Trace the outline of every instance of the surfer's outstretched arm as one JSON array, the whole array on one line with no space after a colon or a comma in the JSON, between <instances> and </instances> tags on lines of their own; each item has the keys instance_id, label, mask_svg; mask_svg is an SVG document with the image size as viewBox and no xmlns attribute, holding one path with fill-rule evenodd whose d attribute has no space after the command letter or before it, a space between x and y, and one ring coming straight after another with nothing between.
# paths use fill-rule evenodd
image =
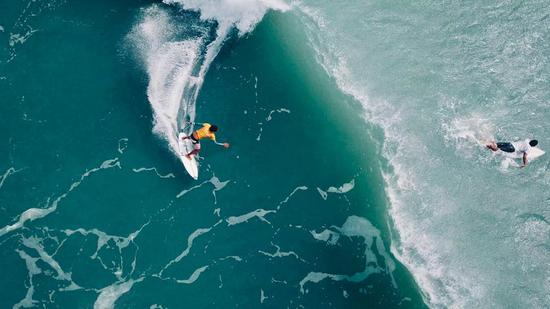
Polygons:
<instances>
[{"instance_id":1,"label":"surfer's outstretched arm","mask_svg":"<svg viewBox=\"0 0 550 309\"><path fill-rule=\"evenodd\" d=\"M219 145L225 147L225 148L229 148L229 143L220 143L216 141L213 142L217 145Z\"/></svg>"},{"instance_id":2,"label":"surfer's outstretched arm","mask_svg":"<svg viewBox=\"0 0 550 309\"><path fill-rule=\"evenodd\" d=\"M523 165L520 167L522 168L526 166L527 166L528 162L527 158L527 154L525 151L523 154Z\"/></svg>"},{"instance_id":3,"label":"surfer's outstretched arm","mask_svg":"<svg viewBox=\"0 0 550 309\"><path fill-rule=\"evenodd\" d=\"M223 143L217 142L217 141L215 136L212 136L211 139L216 145L222 146L226 148L229 148L230 144L229 146L229 143L225 142L227 143Z\"/></svg>"}]
</instances>

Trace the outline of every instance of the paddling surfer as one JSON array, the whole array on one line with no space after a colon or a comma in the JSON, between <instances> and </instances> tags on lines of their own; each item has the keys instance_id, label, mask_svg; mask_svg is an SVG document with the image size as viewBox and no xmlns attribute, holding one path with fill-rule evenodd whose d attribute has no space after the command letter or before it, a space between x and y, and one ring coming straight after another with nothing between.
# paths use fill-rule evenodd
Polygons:
<instances>
[{"instance_id":1,"label":"paddling surfer","mask_svg":"<svg viewBox=\"0 0 550 309\"><path fill-rule=\"evenodd\" d=\"M190 153L186 154L186 157L190 159L192 155L196 155L199 152L201 148L200 144L200 140L205 138L209 138L216 144L224 147L229 149L229 143L221 143L217 142L215 134L218 130L218 128L216 125L212 125L208 123L203 123L201 128L193 132L191 135L182 137L182 140L190 139L192 141L194 148Z\"/></svg>"},{"instance_id":2,"label":"paddling surfer","mask_svg":"<svg viewBox=\"0 0 550 309\"><path fill-rule=\"evenodd\" d=\"M538 140L531 140L527 139L522 141L510 142L492 142L486 145L487 148L493 151L497 151L500 150L507 153L514 153L518 155L518 156L522 156L523 164L521 167L525 167L528 163L527 157L527 153L530 148L538 145Z\"/></svg>"}]
</instances>

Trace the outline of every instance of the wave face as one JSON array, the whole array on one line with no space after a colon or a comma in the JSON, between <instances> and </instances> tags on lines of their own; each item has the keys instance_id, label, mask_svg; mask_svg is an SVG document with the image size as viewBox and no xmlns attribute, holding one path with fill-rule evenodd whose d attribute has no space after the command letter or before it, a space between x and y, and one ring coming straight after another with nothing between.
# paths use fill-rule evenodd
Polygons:
<instances>
[{"instance_id":1,"label":"wave face","mask_svg":"<svg viewBox=\"0 0 550 309\"><path fill-rule=\"evenodd\" d=\"M550 307L550 253L550 229L548 208L550 176L547 156L533 162L526 170L512 169L500 156L493 156L481 144L490 139L509 140L537 137L542 148L550 149L549 109L550 49L548 3L543 1L507 2L409 2L387 4L375 1L346 1L345 6L331 1L306 0L296 3L297 13L306 26L310 44L316 49L318 61L333 78L341 89L362 103L366 119L384 128L385 139L382 151L389 164L386 172L387 192L391 205L389 212L396 232L392 251L411 271L424 292L427 303L434 307L469 308L510 307Z\"/></svg>"},{"instance_id":2,"label":"wave face","mask_svg":"<svg viewBox=\"0 0 550 309\"><path fill-rule=\"evenodd\" d=\"M196 114L195 105L198 94L204 81L204 77L210 66L233 29L237 30L240 37L251 31L269 9L286 11L289 7L285 2L273 0L243 1L205 1L165 0L171 7L155 5L143 10L141 18L131 31L128 38L146 69L149 79L147 93L154 115L154 132L168 142L169 147L174 153L178 154L177 132L182 130L188 133L192 131ZM189 11L197 12L198 16L189 13ZM187 11L178 11L176 7Z\"/></svg>"}]
</instances>

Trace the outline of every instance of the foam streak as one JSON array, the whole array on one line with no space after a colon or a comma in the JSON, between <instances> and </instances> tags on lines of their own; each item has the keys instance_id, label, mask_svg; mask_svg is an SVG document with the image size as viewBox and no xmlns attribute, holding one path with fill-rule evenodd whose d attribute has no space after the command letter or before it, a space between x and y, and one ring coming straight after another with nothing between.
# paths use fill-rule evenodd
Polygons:
<instances>
[{"instance_id":1,"label":"foam streak","mask_svg":"<svg viewBox=\"0 0 550 309\"><path fill-rule=\"evenodd\" d=\"M44 217L55 211L56 211L58 205L68 194L79 186L83 181L86 178L94 173L103 169L107 169L115 167L121 168L118 158L114 158L116 159L107 160L102 163L99 167L91 169L82 175L79 180L75 182L69 187L68 191L61 195L53 201L50 207L44 208L32 208L25 211L20 215L18 221L12 225L8 225L0 229L0 236L4 235L20 228L24 225L26 221L33 221Z\"/></svg>"}]
</instances>

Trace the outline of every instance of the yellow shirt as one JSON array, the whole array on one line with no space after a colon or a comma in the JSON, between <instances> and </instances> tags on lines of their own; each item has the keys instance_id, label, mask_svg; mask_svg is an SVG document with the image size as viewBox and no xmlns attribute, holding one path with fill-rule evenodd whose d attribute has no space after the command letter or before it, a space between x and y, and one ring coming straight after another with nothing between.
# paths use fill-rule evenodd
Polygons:
<instances>
[{"instance_id":1,"label":"yellow shirt","mask_svg":"<svg viewBox=\"0 0 550 309\"><path fill-rule=\"evenodd\" d=\"M201 128L193 133L193 136L198 140L205 138L209 138L214 141L216 141L216 138L214 133L209 130L211 126L212 125L208 123L204 123L202 128Z\"/></svg>"}]
</instances>

